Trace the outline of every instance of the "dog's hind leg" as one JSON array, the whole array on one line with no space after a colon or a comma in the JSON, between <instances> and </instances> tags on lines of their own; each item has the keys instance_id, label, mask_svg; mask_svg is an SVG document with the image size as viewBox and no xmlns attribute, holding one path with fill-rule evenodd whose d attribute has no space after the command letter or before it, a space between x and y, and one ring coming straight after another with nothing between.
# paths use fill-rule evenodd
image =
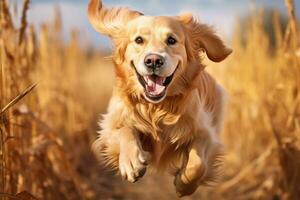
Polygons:
<instances>
[{"instance_id":1,"label":"dog's hind leg","mask_svg":"<svg viewBox=\"0 0 300 200\"><path fill-rule=\"evenodd\" d=\"M184 167L180 171L176 176L174 182L176 189L177 195L180 197L190 195L195 192L199 185L205 184L209 184L215 182L218 178L218 172L220 161L222 155L222 145L216 141L214 141L210 138L208 132L207 134L203 133L203 137L196 139L188 153L188 160Z\"/></svg>"}]
</instances>

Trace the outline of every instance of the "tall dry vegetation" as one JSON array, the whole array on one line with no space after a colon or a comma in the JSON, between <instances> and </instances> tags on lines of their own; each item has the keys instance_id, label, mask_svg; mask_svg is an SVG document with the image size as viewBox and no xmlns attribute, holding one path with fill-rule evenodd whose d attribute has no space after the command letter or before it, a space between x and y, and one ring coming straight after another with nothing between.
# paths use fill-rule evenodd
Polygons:
<instances>
[{"instance_id":1,"label":"tall dry vegetation","mask_svg":"<svg viewBox=\"0 0 300 200\"><path fill-rule=\"evenodd\" d=\"M79 47L78 32L74 31L71 34L71 39L69 43L65 43L62 37L62 27L59 10L56 10L55 19L50 23L41 25L39 36L33 26L27 24L26 15L28 11L29 0L24 1L19 28L13 23L16 19L10 11L6 0L0 0L0 46L1 50L0 83L0 186L0 199L14 195L20 199L29 199L30 193L42 199L83 199L87 196L83 191L85 185L80 178L76 167L81 155L78 151L81 147L88 152L89 148L89 126L94 113L86 113L87 104L77 102L80 97L84 97L85 93L80 83L84 81L81 76L85 73L85 66L91 66L98 58L86 50Z\"/></svg>"},{"instance_id":2,"label":"tall dry vegetation","mask_svg":"<svg viewBox=\"0 0 300 200\"><path fill-rule=\"evenodd\" d=\"M102 199L105 192L113 194L114 190L101 190L102 185L95 181L104 177L104 182L110 182L106 175L93 177L97 170L90 167L95 164L89 149L90 142L94 136L97 112L104 109L110 94L112 71L111 66L102 60L97 52L80 47L77 31L72 32L70 42L66 43L62 37L62 26L58 9L53 22L42 25L38 35L35 26L27 24L26 16L29 0L24 0L22 15L20 21L20 27L16 27L14 14L9 10L6 0L0 0L0 162L0 199ZM289 16L289 22L283 34L278 14L274 12L273 23L276 39L276 45L270 44L270 38L263 26L264 11L256 11L246 27L246 35L238 26L234 34L232 45L235 53L224 65L210 68L230 93L229 109L223 137L227 151L224 182L211 191L198 193L190 199L201 197L212 199L300 199L300 64L299 27L296 20L294 8L291 0L286 0ZM101 65L101 73L95 73L95 66Z\"/></svg>"},{"instance_id":3,"label":"tall dry vegetation","mask_svg":"<svg viewBox=\"0 0 300 200\"><path fill-rule=\"evenodd\" d=\"M263 27L264 10L254 12L246 30L246 36L241 34L242 30L238 27L233 38L233 48L235 52L233 56L219 75L221 80L230 92L230 112L223 137L229 152L227 159L229 163L227 169L229 179L220 186L221 192L229 199L237 197L248 199L271 199L276 197L280 199L300 199L300 81L300 37L292 0L285 0L288 9L289 17L287 28L283 34L278 15L275 11L273 18L273 27L275 32L276 44L271 44L269 35ZM241 41L243 36L246 41Z\"/></svg>"}]
</instances>

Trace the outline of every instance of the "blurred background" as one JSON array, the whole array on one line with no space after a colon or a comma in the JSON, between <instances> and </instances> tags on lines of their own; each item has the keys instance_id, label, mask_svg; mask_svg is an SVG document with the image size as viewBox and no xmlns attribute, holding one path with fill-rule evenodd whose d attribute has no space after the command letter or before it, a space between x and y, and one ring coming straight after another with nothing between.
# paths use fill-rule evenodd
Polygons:
<instances>
[{"instance_id":1,"label":"blurred background","mask_svg":"<svg viewBox=\"0 0 300 200\"><path fill-rule=\"evenodd\" d=\"M114 70L110 57L113 47L109 39L95 32L88 23L86 14L87 0L0 0L0 199L43 199L47 200L80 199L177 199L173 185L172 177L157 175L150 171L142 180L135 184L123 182L120 178L97 162L89 149L96 136L97 122L106 109L114 80ZM225 62L216 64L205 59L206 68L226 89L229 95L228 111L222 138L226 152L222 182L214 187L200 187L194 195L183 199L300 199L300 42L299 28L300 0L188 0L184 1L150 0L104 0L105 6L127 6L150 15L176 15L184 11L190 11L203 22L214 26L218 33L235 52Z\"/></svg>"}]
</instances>

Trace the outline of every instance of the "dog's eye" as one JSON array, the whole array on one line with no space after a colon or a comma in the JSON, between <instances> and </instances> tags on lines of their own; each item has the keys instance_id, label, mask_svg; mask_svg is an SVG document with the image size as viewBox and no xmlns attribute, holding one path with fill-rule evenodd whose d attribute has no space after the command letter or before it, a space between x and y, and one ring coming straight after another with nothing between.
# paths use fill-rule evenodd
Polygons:
<instances>
[{"instance_id":1,"label":"dog's eye","mask_svg":"<svg viewBox=\"0 0 300 200\"><path fill-rule=\"evenodd\" d=\"M174 37L170 36L169 38L168 36L166 43L169 45L174 45L178 42L177 41Z\"/></svg>"},{"instance_id":2,"label":"dog's eye","mask_svg":"<svg viewBox=\"0 0 300 200\"><path fill-rule=\"evenodd\" d=\"M138 44L143 44L144 42L143 38L141 36L137 36L139 37L136 37L135 42Z\"/></svg>"}]
</instances>

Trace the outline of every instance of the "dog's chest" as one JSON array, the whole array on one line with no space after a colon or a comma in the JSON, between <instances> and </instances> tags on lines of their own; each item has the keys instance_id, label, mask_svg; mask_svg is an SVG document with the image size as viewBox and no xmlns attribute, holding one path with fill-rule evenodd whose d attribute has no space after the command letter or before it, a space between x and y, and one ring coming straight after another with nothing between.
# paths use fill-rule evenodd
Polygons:
<instances>
[{"instance_id":1,"label":"dog's chest","mask_svg":"<svg viewBox=\"0 0 300 200\"><path fill-rule=\"evenodd\" d=\"M164 152L166 148L169 150L174 148L174 151L180 147L189 143L193 139L194 133L196 129L196 124L195 120L191 117L185 114L176 114L166 113L159 115L155 113L151 115L144 113L144 115L136 116L134 117L135 121L133 123L138 132L148 138L152 145L153 151L158 152Z\"/></svg>"},{"instance_id":2,"label":"dog's chest","mask_svg":"<svg viewBox=\"0 0 300 200\"><path fill-rule=\"evenodd\" d=\"M181 162L180 158L187 153L187 149L192 139L191 132L182 133L176 132L179 126L177 125L173 125L165 128L157 132L155 136L152 133L148 134L141 133L143 139L141 140L142 144L144 150L151 152L152 157L151 160L151 164L157 167L167 167L175 164L177 166L181 166L177 162Z\"/></svg>"}]
</instances>

